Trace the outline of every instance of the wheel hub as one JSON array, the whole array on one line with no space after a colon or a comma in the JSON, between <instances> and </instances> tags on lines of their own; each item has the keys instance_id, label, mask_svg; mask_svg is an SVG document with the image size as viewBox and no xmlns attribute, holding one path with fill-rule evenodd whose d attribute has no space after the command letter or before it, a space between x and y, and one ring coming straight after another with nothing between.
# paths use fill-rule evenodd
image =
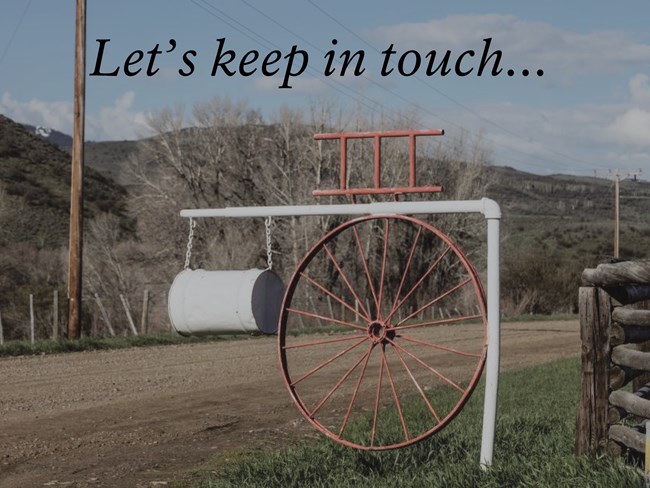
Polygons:
<instances>
[{"instance_id":1,"label":"wheel hub","mask_svg":"<svg viewBox=\"0 0 650 488\"><path fill-rule=\"evenodd\" d=\"M367 328L369 339L375 343L386 343L390 339L394 338L395 333L391 324L387 324L380 320L376 320L369 323L368 330Z\"/></svg>"}]
</instances>

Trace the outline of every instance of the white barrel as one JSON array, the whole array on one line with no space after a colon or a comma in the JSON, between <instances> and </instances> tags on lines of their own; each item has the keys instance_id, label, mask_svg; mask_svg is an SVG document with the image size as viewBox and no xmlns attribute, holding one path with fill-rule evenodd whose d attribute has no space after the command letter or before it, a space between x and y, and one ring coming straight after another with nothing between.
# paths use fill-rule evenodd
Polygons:
<instances>
[{"instance_id":1,"label":"white barrel","mask_svg":"<svg viewBox=\"0 0 650 488\"><path fill-rule=\"evenodd\" d=\"M260 269L220 271L192 270L187 269L178 274L175 278L170 289L168 299L168 311L173 328L181 335L231 334L261 332L267 334L276 334L285 285L274 271Z\"/></svg>"}]
</instances>

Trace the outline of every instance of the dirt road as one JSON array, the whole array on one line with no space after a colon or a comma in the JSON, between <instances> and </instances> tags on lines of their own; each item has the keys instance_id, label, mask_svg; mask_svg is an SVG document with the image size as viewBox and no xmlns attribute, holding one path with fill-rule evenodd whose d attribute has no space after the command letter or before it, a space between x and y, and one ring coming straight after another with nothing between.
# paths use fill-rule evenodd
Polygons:
<instances>
[{"instance_id":1,"label":"dirt road","mask_svg":"<svg viewBox=\"0 0 650 488\"><path fill-rule=\"evenodd\" d=\"M165 486L176 480L190 479L193 469L236 447L281 447L297 437L317 435L315 430L304 421L290 399L279 372L275 338L256 338L247 340L149 348L0 359L0 487L60 486L81 487L134 487ZM502 327L502 370L520 368L580 354L578 325L576 321L549 322L506 323Z\"/></svg>"}]
</instances>

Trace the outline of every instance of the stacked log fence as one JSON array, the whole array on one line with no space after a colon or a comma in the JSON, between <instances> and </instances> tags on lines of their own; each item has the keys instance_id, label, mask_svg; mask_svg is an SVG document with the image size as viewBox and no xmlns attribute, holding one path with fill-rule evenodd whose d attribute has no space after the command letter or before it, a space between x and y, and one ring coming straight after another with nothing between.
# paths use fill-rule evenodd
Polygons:
<instances>
[{"instance_id":1,"label":"stacked log fence","mask_svg":"<svg viewBox=\"0 0 650 488\"><path fill-rule=\"evenodd\" d=\"M614 455L629 455L640 460L645 452L646 423L650 418L650 308L650 260L600 264L595 269L585 269L582 275L583 285L579 290L579 299L582 371L581 397L576 419L576 455L589 455L604 451Z\"/></svg>"}]
</instances>

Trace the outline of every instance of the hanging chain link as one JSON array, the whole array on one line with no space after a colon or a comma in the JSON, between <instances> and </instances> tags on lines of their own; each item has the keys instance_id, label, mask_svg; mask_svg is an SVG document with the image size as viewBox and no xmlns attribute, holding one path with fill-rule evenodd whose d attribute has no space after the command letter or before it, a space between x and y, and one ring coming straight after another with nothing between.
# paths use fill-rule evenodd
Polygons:
<instances>
[{"instance_id":1,"label":"hanging chain link","mask_svg":"<svg viewBox=\"0 0 650 488\"><path fill-rule=\"evenodd\" d=\"M190 217L189 220L189 233L188 238L186 255L185 257L184 270L189 268L190 264L194 234L194 230L196 226L196 221Z\"/></svg>"},{"instance_id":2,"label":"hanging chain link","mask_svg":"<svg viewBox=\"0 0 650 488\"><path fill-rule=\"evenodd\" d=\"M267 255L267 262L268 268L266 269L272 270L273 263L272 258L272 237L271 232L272 220L269 215L265 220L266 247Z\"/></svg>"}]
</instances>

